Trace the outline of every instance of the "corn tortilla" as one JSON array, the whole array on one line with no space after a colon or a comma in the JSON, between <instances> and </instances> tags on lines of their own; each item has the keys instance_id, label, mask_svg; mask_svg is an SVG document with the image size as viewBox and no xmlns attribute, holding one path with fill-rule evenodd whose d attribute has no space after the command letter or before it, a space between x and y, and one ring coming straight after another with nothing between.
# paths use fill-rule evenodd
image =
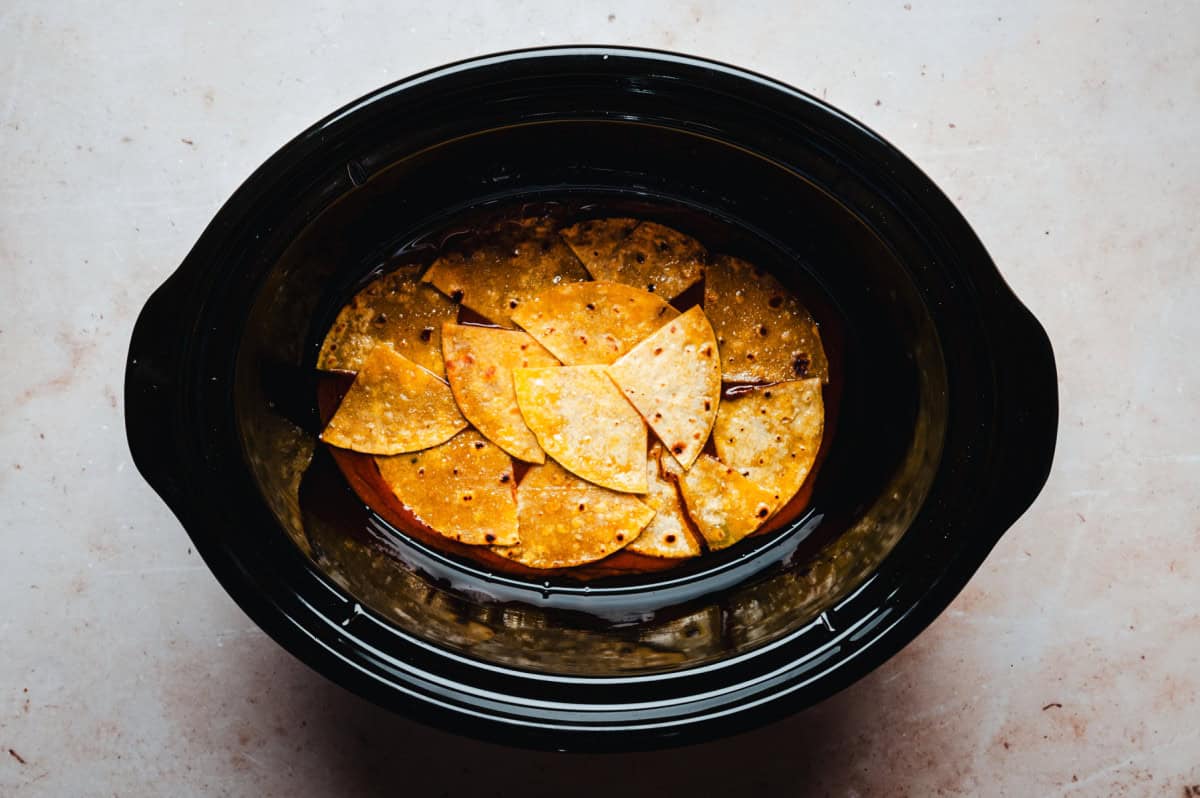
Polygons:
<instances>
[{"instance_id":1,"label":"corn tortilla","mask_svg":"<svg viewBox=\"0 0 1200 798\"><path fill-rule=\"evenodd\" d=\"M546 227L530 223L509 225L472 249L444 254L432 264L422 279L453 299L458 297L467 308L502 326L512 328L511 313L539 293L555 285L586 280L587 272L562 239Z\"/></svg>"},{"instance_id":2,"label":"corn tortilla","mask_svg":"<svg viewBox=\"0 0 1200 798\"><path fill-rule=\"evenodd\" d=\"M443 326L442 339L445 363L451 389L461 412L478 431L510 455L525 462L544 463L545 454L526 424L518 406L511 371L518 367L548 367L558 365L558 361L535 340L523 332L448 323Z\"/></svg>"},{"instance_id":3,"label":"corn tortilla","mask_svg":"<svg viewBox=\"0 0 1200 798\"><path fill-rule=\"evenodd\" d=\"M659 296L620 283L591 281L557 286L541 293L513 312L511 318L566 365L610 364L666 322L678 316L678 312Z\"/></svg>"},{"instance_id":4,"label":"corn tortilla","mask_svg":"<svg viewBox=\"0 0 1200 798\"><path fill-rule=\"evenodd\" d=\"M337 447L370 454L389 455L420 450L443 443L467 426L467 421L460 413L449 386L431 373L398 353L388 344L381 344L371 351L346 395L320 436L324 442Z\"/></svg>"},{"instance_id":5,"label":"corn tortilla","mask_svg":"<svg viewBox=\"0 0 1200 798\"><path fill-rule=\"evenodd\" d=\"M648 492L642 501L656 512L654 517L641 533L628 547L630 551L650 556L672 558L692 557L701 554L700 542L691 528L675 481L664 476L661 472L660 459L664 458L661 444L655 442L647 459L647 472Z\"/></svg>"},{"instance_id":6,"label":"corn tortilla","mask_svg":"<svg viewBox=\"0 0 1200 798\"><path fill-rule=\"evenodd\" d=\"M559 233L575 254L593 276L592 264L610 259L615 248L639 225L638 220L629 218L604 218L584 221L563 229Z\"/></svg>"},{"instance_id":7,"label":"corn tortilla","mask_svg":"<svg viewBox=\"0 0 1200 798\"><path fill-rule=\"evenodd\" d=\"M679 476L679 483L689 515L705 539L710 549L721 549L732 545L759 528L777 508L773 492L757 485L734 469L707 455L701 455L689 470Z\"/></svg>"},{"instance_id":8,"label":"corn tortilla","mask_svg":"<svg viewBox=\"0 0 1200 798\"><path fill-rule=\"evenodd\" d=\"M566 469L579 477L616 491L642 493L647 489L645 463L647 432L642 419L604 372L604 366L563 366L547 368L514 368L513 380L519 408L527 425L544 451Z\"/></svg>"},{"instance_id":9,"label":"corn tortilla","mask_svg":"<svg viewBox=\"0 0 1200 798\"><path fill-rule=\"evenodd\" d=\"M586 262L590 274L597 280L624 283L659 295L668 300L674 299L703 278L706 250L698 241L675 230L653 222L642 222L605 257L594 257Z\"/></svg>"},{"instance_id":10,"label":"corn tortilla","mask_svg":"<svg viewBox=\"0 0 1200 798\"><path fill-rule=\"evenodd\" d=\"M417 280L420 266L408 266L378 278L361 290L339 313L323 342L317 363L319 369L359 371L374 346L388 342L399 353L439 376L445 376L440 338L442 323L456 319L458 306L432 287Z\"/></svg>"},{"instance_id":11,"label":"corn tortilla","mask_svg":"<svg viewBox=\"0 0 1200 798\"><path fill-rule=\"evenodd\" d=\"M669 452L685 469L691 466L705 445L718 411L721 383L716 340L711 326L700 307L694 307L674 320L668 322L608 368L607 373L642 416Z\"/></svg>"},{"instance_id":12,"label":"corn tortilla","mask_svg":"<svg viewBox=\"0 0 1200 798\"><path fill-rule=\"evenodd\" d=\"M417 519L446 537L471 545L514 545L519 542L517 512L512 463L510 457L474 430L465 430L441 445L419 452L376 458L381 476L400 502L410 510Z\"/></svg>"},{"instance_id":13,"label":"corn tortilla","mask_svg":"<svg viewBox=\"0 0 1200 798\"><path fill-rule=\"evenodd\" d=\"M782 507L802 486L815 460L822 438L824 418L820 379L811 379L778 383L754 389L723 400L713 430L714 443L719 459L758 485L773 492L778 507Z\"/></svg>"},{"instance_id":14,"label":"corn tortilla","mask_svg":"<svg viewBox=\"0 0 1200 798\"><path fill-rule=\"evenodd\" d=\"M634 540L655 515L653 510L633 496L606 489L577 478L553 461L530 468L516 491L521 545L494 549L500 554L530 567L543 569L577 566L606 557Z\"/></svg>"},{"instance_id":15,"label":"corn tortilla","mask_svg":"<svg viewBox=\"0 0 1200 798\"><path fill-rule=\"evenodd\" d=\"M814 376L828 382L828 365L816 322L795 296L781 285L775 277L738 258L722 256L713 259L706 271L704 307L716 333L720 347L723 380L735 382L777 382Z\"/></svg>"}]
</instances>

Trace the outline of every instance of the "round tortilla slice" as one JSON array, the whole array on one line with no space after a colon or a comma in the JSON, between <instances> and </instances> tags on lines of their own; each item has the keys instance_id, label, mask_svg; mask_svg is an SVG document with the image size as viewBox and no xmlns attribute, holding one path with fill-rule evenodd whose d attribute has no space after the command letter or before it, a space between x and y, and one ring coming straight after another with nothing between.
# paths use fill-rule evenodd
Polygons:
<instances>
[{"instance_id":1,"label":"round tortilla slice","mask_svg":"<svg viewBox=\"0 0 1200 798\"><path fill-rule=\"evenodd\" d=\"M720 346L723 380L730 382L776 382L816 376L828 383L828 365L817 325L810 313L775 277L738 258L721 256L713 259L706 271L704 307L717 335Z\"/></svg>"},{"instance_id":2,"label":"round tortilla slice","mask_svg":"<svg viewBox=\"0 0 1200 798\"><path fill-rule=\"evenodd\" d=\"M778 383L754 389L723 400L713 430L714 443L719 459L758 485L773 492L778 508L787 503L803 484L815 460L821 441L824 417L820 379L812 379Z\"/></svg>"},{"instance_id":3,"label":"round tortilla slice","mask_svg":"<svg viewBox=\"0 0 1200 798\"><path fill-rule=\"evenodd\" d=\"M629 218L604 218L584 221L561 230L560 235L587 269L595 277L592 267L592 263L608 261L617 247L639 224L638 220Z\"/></svg>"},{"instance_id":4,"label":"round tortilla slice","mask_svg":"<svg viewBox=\"0 0 1200 798\"><path fill-rule=\"evenodd\" d=\"M634 540L655 515L654 511L635 497L606 489L577 478L552 461L542 465L530 467L517 490L520 545L494 549L500 554L530 567L543 569L577 566L606 557Z\"/></svg>"},{"instance_id":5,"label":"round tortilla slice","mask_svg":"<svg viewBox=\"0 0 1200 798\"><path fill-rule=\"evenodd\" d=\"M467 308L502 326L513 327L510 314L539 293L555 285L588 280L587 272L562 239L546 227L533 224L511 224L472 250L449 253L438 258L430 267L422 279L450 297L460 299Z\"/></svg>"},{"instance_id":6,"label":"round tortilla slice","mask_svg":"<svg viewBox=\"0 0 1200 798\"><path fill-rule=\"evenodd\" d=\"M319 369L358 371L371 351L380 343L390 343L397 352L439 376L445 375L440 338L442 322L455 320L459 307L431 286L418 281L419 266L407 266L378 278L361 290L339 313L323 342L317 364Z\"/></svg>"},{"instance_id":7,"label":"round tortilla slice","mask_svg":"<svg viewBox=\"0 0 1200 798\"><path fill-rule=\"evenodd\" d=\"M548 368L517 368L513 370L513 381L519 407L527 425L544 451L569 471L581 478L616 491L642 493L647 491L645 462L647 439L646 427L639 415L604 372L604 366L563 366Z\"/></svg>"},{"instance_id":8,"label":"round tortilla slice","mask_svg":"<svg viewBox=\"0 0 1200 798\"><path fill-rule=\"evenodd\" d=\"M381 344L373 349L364 362L348 392L320 436L321 440L333 446L363 453L389 455L420 450L443 443L467 426L467 422L460 412L448 385L428 371L393 350L389 344Z\"/></svg>"},{"instance_id":9,"label":"round tortilla slice","mask_svg":"<svg viewBox=\"0 0 1200 798\"><path fill-rule=\"evenodd\" d=\"M642 501L656 512L654 517L641 533L628 547L630 551L650 556L670 558L682 558L696 556L701 553L700 543L690 526L675 481L664 476L661 471L660 460L663 456L661 444L656 442L651 448L647 461L648 492Z\"/></svg>"},{"instance_id":10,"label":"round tortilla slice","mask_svg":"<svg viewBox=\"0 0 1200 798\"><path fill-rule=\"evenodd\" d=\"M773 492L757 485L734 469L707 455L702 455L693 466L679 477L679 484L689 515L705 539L710 549L716 550L730 546L761 527L778 506Z\"/></svg>"},{"instance_id":11,"label":"round tortilla slice","mask_svg":"<svg viewBox=\"0 0 1200 798\"><path fill-rule=\"evenodd\" d=\"M446 537L471 545L514 545L519 542L517 511L512 463L508 455L473 430L465 430L441 445L420 452L375 458L381 476L400 502L404 504L417 519Z\"/></svg>"},{"instance_id":12,"label":"round tortilla slice","mask_svg":"<svg viewBox=\"0 0 1200 798\"><path fill-rule=\"evenodd\" d=\"M482 434L513 457L527 462L540 463L545 462L545 454L526 424L518 406L512 376L512 368L557 366L559 361L525 332L446 323L443 327L442 336L445 363L451 389L462 413Z\"/></svg>"},{"instance_id":13,"label":"round tortilla slice","mask_svg":"<svg viewBox=\"0 0 1200 798\"><path fill-rule=\"evenodd\" d=\"M589 271L595 279L623 283L658 294L669 300L677 297L700 280L704 274L704 264L707 256L705 248L696 240L677 231L654 222L641 222L604 257L597 255L585 260Z\"/></svg>"},{"instance_id":14,"label":"round tortilla slice","mask_svg":"<svg viewBox=\"0 0 1200 798\"><path fill-rule=\"evenodd\" d=\"M610 364L679 313L659 296L623 284L610 282L583 282L557 286L541 293L512 313L512 320L536 339L566 365Z\"/></svg>"},{"instance_id":15,"label":"round tortilla slice","mask_svg":"<svg viewBox=\"0 0 1200 798\"><path fill-rule=\"evenodd\" d=\"M673 321L668 322L608 368L607 373L650 426L669 452L685 469L691 466L704 447L717 415L721 383L716 340L711 326L700 307L693 307Z\"/></svg>"}]
</instances>

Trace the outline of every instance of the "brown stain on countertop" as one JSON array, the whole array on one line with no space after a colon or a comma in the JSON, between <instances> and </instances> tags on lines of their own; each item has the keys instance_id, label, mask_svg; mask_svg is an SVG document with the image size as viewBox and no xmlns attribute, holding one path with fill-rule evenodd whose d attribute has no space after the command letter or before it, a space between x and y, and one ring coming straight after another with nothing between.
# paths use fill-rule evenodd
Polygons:
<instances>
[{"instance_id":1,"label":"brown stain on countertop","mask_svg":"<svg viewBox=\"0 0 1200 798\"><path fill-rule=\"evenodd\" d=\"M18 407L44 395L64 392L73 386L96 347L96 342L78 331L60 329L55 338L57 345L66 354L67 362L65 367L53 376L25 388L18 396L16 402Z\"/></svg>"}]
</instances>

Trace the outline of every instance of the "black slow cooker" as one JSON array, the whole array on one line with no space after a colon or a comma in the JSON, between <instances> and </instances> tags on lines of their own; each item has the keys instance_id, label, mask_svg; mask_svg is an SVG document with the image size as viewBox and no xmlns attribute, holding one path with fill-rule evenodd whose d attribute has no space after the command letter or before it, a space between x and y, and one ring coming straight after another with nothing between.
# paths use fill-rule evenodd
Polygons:
<instances>
[{"instance_id":1,"label":"black slow cooker","mask_svg":"<svg viewBox=\"0 0 1200 798\"><path fill-rule=\"evenodd\" d=\"M1056 370L1047 335L1009 289L963 217L922 172L873 131L821 101L763 76L692 56L612 47L560 47L498 54L442 67L383 88L322 119L271 157L228 199L177 271L148 299L133 333L125 382L129 446L139 470L179 518L206 563L239 605L280 644L328 678L386 707L461 733L531 747L580 750L638 750L728 734L811 705L861 677L907 644L946 607L1040 490L1051 466L1057 423ZM377 516L348 487L317 438L315 364L321 337L340 306L372 275L435 241L460 218L515 209L563 214L630 214L656 219L697 236L711 249L750 258L810 301L838 368L837 422L806 513L786 527L680 569L580 583L494 574L413 540Z\"/></svg>"}]
</instances>

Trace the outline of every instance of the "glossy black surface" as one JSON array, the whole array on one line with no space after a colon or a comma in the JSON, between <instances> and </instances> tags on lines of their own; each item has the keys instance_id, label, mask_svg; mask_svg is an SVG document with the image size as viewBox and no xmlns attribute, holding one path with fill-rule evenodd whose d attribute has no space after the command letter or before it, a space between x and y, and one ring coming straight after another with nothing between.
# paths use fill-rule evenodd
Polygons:
<instances>
[{"instance_id":1,"label":"glossy black surface","mask_svg":"<svg viewBox=\"0 0 1200 798\"><path fill-rule=\"evenodd\" d=\"M945 607L1041 488L1052 459L1057 419L1056 372L1046 334L1011 293L962 217L920 171L871 131L813 98L762 77L711 62L663 53L605 48L564 48L504 54L446 67L388 87L335 113L292 141L247 180L218 214L179 270L148 300L133 336L126 385L128 436L137 466L181 520L208 564L240 605L284 646L329 677L387 706L467 734L547 748L626 749L665 745L727 733L809 705L857 679L906 644ZM755 542L695 579L687 596L669 595L653 580L611 586L616 597L608 608L570 585L509 584L471 573L366 520L360 541L345 546L337 522L356 509L345 493L301 500L328 463L311 442L316 423L310 367L323 326L367 272L462 215L521 202L621 208L638 202L657 218L695 229L714 250L750 255L820 303L846 330L843 417L810 512L794 530ZM791 553L820 524L837 524L837 537L816 553Z\"/></svg>"}]
</instances>

